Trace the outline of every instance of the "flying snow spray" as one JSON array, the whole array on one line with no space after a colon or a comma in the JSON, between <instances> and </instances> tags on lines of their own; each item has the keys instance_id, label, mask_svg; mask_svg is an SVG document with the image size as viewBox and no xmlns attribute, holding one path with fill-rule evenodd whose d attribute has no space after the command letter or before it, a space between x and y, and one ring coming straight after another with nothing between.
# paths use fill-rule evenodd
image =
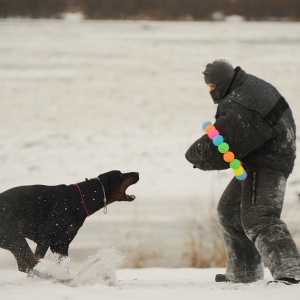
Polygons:
<instances>
[{"instance_id":1,"label":"flying snow spray","mask_svg":"<svg viewBox=\"0 0 300 300\"><path fill-rule=\"evenodd\" d=\"M213 144L218 148L218 150L223 156L224 161L228 162L231 168L232 168L236 178L241 181L246 179L247 178L247 174L245 170L242 165L241 161L235 158L235 154L231 151L229 151L230 147L229 147L228 143L225 142L223 137L219 132L214 125L213 125L208 121L209 122L204 122L202 126L203 130L207 133L208 137L212 140Z\"/></svg>"}]
</instances>

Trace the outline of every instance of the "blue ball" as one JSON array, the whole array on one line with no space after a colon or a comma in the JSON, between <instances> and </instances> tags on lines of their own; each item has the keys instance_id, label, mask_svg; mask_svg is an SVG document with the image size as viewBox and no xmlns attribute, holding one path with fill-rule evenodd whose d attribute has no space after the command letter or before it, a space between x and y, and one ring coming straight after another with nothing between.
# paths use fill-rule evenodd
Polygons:
<instances>
[{"instance_id":1,"label":"blue ball","mask_svg":"<svg viewBox=\"0 0 300 300\"><path fill-rule=\"evenodd\" d=\"M202 128L205 132L205 129L207 126L213 124L209 121L207 121L202 124Z\"/></svg>"},{"instance_id":2,"label":"blue ball","mask_svg":"<svg viewBox=\"0 0 300 300\"><path fill-rule=\"evenodd\" d=\"M215 146L219 146L220 144L224 142L224 140L223 136L219 135L215 136L213 139L213 143Z\"/></svg>"},{"instance_id":3,"label":"blue ball","mask_svg":"<svg viewBox=\"0 0 300 300\"><path fill-rule=\"evenodd\" d=\"M247 174L245 170L242 175L236 176L235 176L237 179L241 181L246 179L247 178Z\"/></svg>"}]
</instances>

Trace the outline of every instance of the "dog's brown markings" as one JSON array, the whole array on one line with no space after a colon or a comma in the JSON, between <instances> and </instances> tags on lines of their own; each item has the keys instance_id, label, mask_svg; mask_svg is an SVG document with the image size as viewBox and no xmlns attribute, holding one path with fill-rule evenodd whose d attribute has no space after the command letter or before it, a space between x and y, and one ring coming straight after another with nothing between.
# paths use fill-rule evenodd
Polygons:
<instances>
[{"instance_id":1,"label":"dog's brown markings","mask_svg":"<svg viewBox=\"0 0 300 300\"><path fill-rule=\"evenodd\" d=\"M137 180L132 178L128 178L123 181L115 193L113 194L111 199L108 199L108 204L112 203L116 201L131 201L135 199L135 197L134 196L130 196L126 194L126 189L137 182Z\"/></svg>"},{"instance_id":2,"label":"dog's brown markings","mask_svg":"<svg viewBox=\"0 0 300 300\"><path fill-rule=\"evenodd\" d=\"M66 230L66 233L76 232L78 230L78 226L76 226L76 223L73 223L69 224L69 225Z\"/></svg>"}]
</instances>

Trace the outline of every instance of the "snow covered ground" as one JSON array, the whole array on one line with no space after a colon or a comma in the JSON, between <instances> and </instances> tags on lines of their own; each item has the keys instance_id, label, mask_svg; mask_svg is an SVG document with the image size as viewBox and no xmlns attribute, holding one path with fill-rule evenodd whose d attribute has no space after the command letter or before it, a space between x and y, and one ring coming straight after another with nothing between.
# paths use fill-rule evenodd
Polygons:
<instances>
[{"instance_id":1,"label":"snow covered ground","mask_svg":"<svg viewBox=\"0 0 300 300\"><path fill-rule=\"evenodd\" d=\"M101 299L110 300L116 300L120 299L124 300L143 299L147 300L160 299L166 299L179 300L186 299L193 300L199 299L246 300L260 299L269 300L280 300L288 298L295 299L299 299L300 286L287 286L280 284L275 284L267 285L268 279L272 278L268 275L265 280L250 284L215 283L212 279L217 272L223 272L223 269L195 269L189 268L173 269L147 268L145 269L121 269L116 272L118 278L115 284L111 285L101 282L90 284L85 284L75 287L70 287L65 285L37 279L26 278L24 274L18 273L11 271L0 271L0 295L1 299L10 300L28 299L61 300L65 299L80 300L87 298L91 300Z\"/></svg>"},{"instance_id":2,"label":"snow covered ground","mask_svg":"<svg viewBox=\"0 0 300 300\"><path fill-rule=\"evenodd\" d=\"M148 267L187 267L191 266L190 231L195 222L206 222L215 211L215 206L223 189L231 178L231 172L203 172L193 169L184 157L185 151L202 133L201 125L204 121L213 120L215 109L203 81L202 72L206 64L217 58L226 58L235 65L240 65L247 71L273 83L287 99L293 110L298 127L300 118L299 89L300 57L300 23L267 23L145 22L85 21L72 19L64 20L0 20L0 191L14 186L39 183L53 185L62 183L71 184L113 169L140 172L140 181L128 191L138 197L133 203L123 203L110 205L106 216L100 211L86 222L71 246L70 255L75 268L90 255L94 255L99 248L110 246L120 250L125 257L123 267L141 266ZM46 282L37 279L31 280L15 271L15 261L10 253L0 249L0 299L19 299L20 294L26 294L26 299L50 298L61 299L81 299L88 294L91 299L98 297L105 299L159 298L190 299L203 296L207 299L219 297L232 300L236 297L252 298L261 295L265 298L280 299L288 292L292 296L300 290L295 287L266 287L264 282L251 285L233 285L212 283L218 270L173 269L117 270L116 286L107 286L97 282L73 288ZM285 219L299 242L299 213L300 171L298 157L294 172L289 181L286 198Z\"/></svg>"},{"instance_id":3,"label":"snow covered ground","mask_svg":"<svg viewBox=\"0 0 300 300\"><path fill-rule=\"evenodd\" d=\"M216 268L205 269L185 268L174 269L166 268L122 269L116 269L122 258L121 254L112 249L107 248L99 251L94 257L90 258L90 262L94 262L94 267L89 267L89 263L83 263L78 270L70 268L73 280L71 282L59 283L53 280L47 280L36 278L29 278L23 273L11 270L0 270L0 298L6 300L33 299L56 300L65 299L80 300L87 297L92 300L101 298L106 300L115 299L171 299L175 300L190 299L211 299L238 300L242 297L244 299L264 299L281 300L287 297L299 299L300 285L290 286L277 283L267 284L272 278L268 270L266 269L265 279L251 284L216 283L213 279L217 273L224 273L224 269ZM67 271L68 261L62 266L51 264L51 260L41 262L45 264L38 269L42 271L44 266L52 274L64 279L68 278ZM103 260L97 263L97 258L101 258Z\"/></svg>"}]
</instances>

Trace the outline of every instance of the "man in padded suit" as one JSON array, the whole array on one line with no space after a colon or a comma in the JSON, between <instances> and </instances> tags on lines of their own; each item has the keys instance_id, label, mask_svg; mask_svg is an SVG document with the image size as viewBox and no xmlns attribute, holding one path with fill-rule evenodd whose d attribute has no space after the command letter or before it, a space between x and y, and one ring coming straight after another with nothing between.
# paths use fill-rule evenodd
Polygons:
<instances>
[{"instance_id":1,"label":"man in padded suit","mask_svg":"<svg viewBox=\"0 0 300 300\"><path fill-rule=\"evenodd\" d=\"M226 275L220 274L216 275L216 281L229 281L235 283L248 283L263 279L263 263L269 268L274 279L289 284L300 283L300 256L294 241L285 224L280 218L284 199L286 183L288 176L292 172L296 155L296 144L295 125L291 110L282 95L270 84L252 75L248 74L239 67L234 68L227 60L217 60L207 65L203 73L205 81L209 88L214 103L218 105L214 125L230 146L231 150L238 159L242 161L248 176L243 182L233 178L223 193L218 206L218 216L224 238L227 255ZM224 161L217 148L206 134L193 144L186 153L187 160L200 170L220 170L229 168L229 164Z\"/></svg>"}]
</instances>

